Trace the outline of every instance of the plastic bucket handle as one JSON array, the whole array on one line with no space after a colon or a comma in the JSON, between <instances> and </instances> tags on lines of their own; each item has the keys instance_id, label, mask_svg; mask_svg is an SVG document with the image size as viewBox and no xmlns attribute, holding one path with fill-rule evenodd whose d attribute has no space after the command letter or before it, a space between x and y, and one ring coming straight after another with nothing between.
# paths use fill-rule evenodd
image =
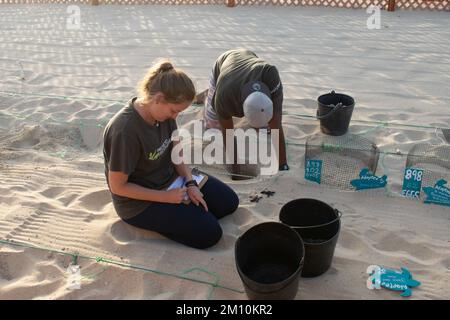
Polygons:
<instances>
[{"instance_id":1,"label":"plastic bucket handle","mask_svg":"<svg viewBox=\"0 0 450 320\"><path fill-rule=\"evenodd\" d=\"M334 106L335 105L328 105L328 107L332 107L332 110L326 114L322 115L319 115L319 110L317 110L316 117L319 121L320 120L328 118L339 110L343 108L345 106L341 103L338 103L338 104ZM330 94L335 94L335 93L334 89Z\"/></svg>"},{"instance_id":2,"label":"plastic bucket handle","mask_svg":"<svg viewBox=\"0 0 450 320\"><path fill-rule=\"evenodd\" d=\"M323 224L312 226L296 226L288 225L292 228L305 229L309 228L313 228L322 227L333 223L337 221L341 220L342 216L342 212L337 209L334 209L335 213L339 216L338 217L331 221Z\"/></svg>"}]
</instances>

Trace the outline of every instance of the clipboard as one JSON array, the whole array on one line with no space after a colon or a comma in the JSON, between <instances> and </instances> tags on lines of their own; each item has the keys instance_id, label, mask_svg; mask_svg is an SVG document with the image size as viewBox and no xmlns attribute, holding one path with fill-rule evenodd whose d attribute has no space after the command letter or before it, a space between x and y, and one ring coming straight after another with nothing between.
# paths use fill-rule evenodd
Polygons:
<instances>
[{"instance_id":1,"label":"clipboard","mask_svg":"<svg viewBox=\"0 0 450 320\"><path fill-rule=\"evenodd\" d=\"M201 172L196 173L198 174L192 174L192 179L196 181L198 185L199 189L201 189L204 185L208 179L208 177L205 173ZM185 177L178 176L166 190L170 190L184 187L186 181ZM182 203L187 204L189 204L191 201L186 193L185 197Z\"/></svg>"}]
</instances>

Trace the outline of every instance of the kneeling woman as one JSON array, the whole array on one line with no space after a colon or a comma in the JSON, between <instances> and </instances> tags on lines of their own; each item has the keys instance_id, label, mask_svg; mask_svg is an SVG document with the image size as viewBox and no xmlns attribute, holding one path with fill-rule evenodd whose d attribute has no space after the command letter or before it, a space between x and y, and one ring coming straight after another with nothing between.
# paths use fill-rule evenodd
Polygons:
<instances>
[{"instance_id":1,"label":"kneeling woman","mask_svg":"<svg viewBox=\"0 0 450 320\"><path fill-rule=\"evenodd\" d=\"M161 62L150 69L139 86L139 96L132 99L109 121L104 132L104 150L105 174L116 212L127 224L157 232L173 240L195 248L208 248L217 243L222 235L222 230L218 222L219 219L234 212L238 208L239 201L235 192L222 182L211 176L200 190L192 180L191 170L184 164L175 165L171 160L171 152L174 143L171 139L172 132L177 128L175 120L178 114L189 106L195 97L195 88L190 78L183 72L173 68L171 62ZM166 191L167 187L179 176L186 177L186 187ZM182 203L186 192L191 201L188 205Z\"/></svg>"}]
</instances>

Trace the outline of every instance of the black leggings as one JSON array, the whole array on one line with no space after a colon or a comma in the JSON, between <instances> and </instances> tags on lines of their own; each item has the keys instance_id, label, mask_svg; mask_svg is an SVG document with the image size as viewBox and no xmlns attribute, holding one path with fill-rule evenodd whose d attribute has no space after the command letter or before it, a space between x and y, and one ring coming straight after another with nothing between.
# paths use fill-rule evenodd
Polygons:
<instances>
[{"instance_id":1,"label":"black leggings","mask_svg":"<svg viewBox=\"0 0 450 320\"><path fill-rule=\"evenodd\" d=\"M237 208L239 204L239 199L235 192L225 184L212 176L209 176L207 181L201 189L208 207L209 211L205 211L202 205L197 206L191 202L187 205L183 204L157 203L152 203L146 210L134 217L123 221L133 226L157 232L173 240L191 247L202 249L210 247L217 243L220 239L222 235L222 230L218 222L219 219L234 212Z\"/></svg>"}]
</instances>

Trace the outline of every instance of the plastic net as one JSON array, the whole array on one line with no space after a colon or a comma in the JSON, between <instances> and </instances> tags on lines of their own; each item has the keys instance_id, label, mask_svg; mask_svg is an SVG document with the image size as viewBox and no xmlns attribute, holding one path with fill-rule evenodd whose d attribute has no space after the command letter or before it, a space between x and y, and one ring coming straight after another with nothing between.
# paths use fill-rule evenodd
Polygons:
<instances>
[{"instance_id":1,"label":"plastic net","mask_svg":"<svg viewBox=\"0 0 450 320\"><path fill-rule=\"evenodd\" d=\"M417 144L412 148L408 154L405 167L405 178L416 180L421 188L420 192L417 196L427 198L427 188L435 188L436 184L441 184L442 189L448 189L448 186L444 186L450 181L450 145L434 145L423 143L421 144Z\"/></svg>"},{"instance_id":2,"label":"plastic net","mask_svg":"<svg viewBox=\"0 0 450 320\"><path fill-rule=\"evenodd\" d=\"M346 190L352 189L351 181L358 177L362 170L367 169L372 173L376 172L379 155L379 150L375 143L362 136L349 133L342 136L330 136L322 134L316 134L307 139L305 154L305 178L314 182Z\"/></svg>"}]
</instances>

